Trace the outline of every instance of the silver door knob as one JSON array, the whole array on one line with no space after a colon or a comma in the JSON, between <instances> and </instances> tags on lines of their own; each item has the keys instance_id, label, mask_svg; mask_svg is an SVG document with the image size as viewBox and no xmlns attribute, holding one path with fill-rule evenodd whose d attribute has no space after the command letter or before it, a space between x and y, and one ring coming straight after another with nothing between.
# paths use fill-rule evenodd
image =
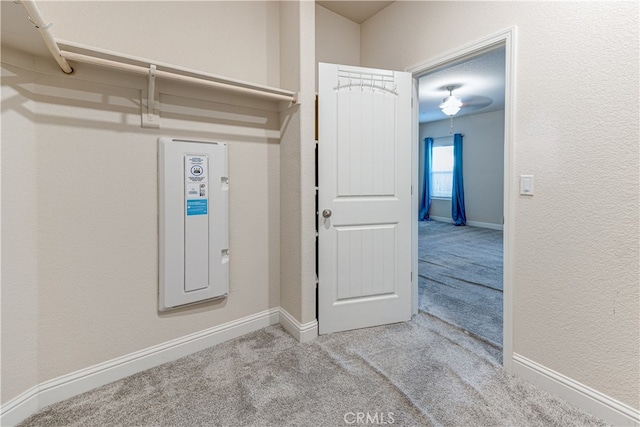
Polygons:
<instances>
[{"instance_id":1,"label":"silver door knob","mask_svg":"<svg viewBox=\"0 0 640 427\"><path fill-rule=\"evenodd\" d=\"M324 209L326 210L323 210L322 215L324 218L328 218L331 217L332 213L332 211L328 209Z\"/></svg>"}]
</instances>

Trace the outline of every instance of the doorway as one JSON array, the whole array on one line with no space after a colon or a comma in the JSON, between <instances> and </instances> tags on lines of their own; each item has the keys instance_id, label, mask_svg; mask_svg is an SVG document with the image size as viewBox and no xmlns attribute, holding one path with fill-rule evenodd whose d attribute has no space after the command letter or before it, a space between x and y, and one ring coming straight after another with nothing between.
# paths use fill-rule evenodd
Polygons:
<instances>
[{"instance_id":1,"label":"doorway","mask_svg":"<svg viewBox=\"0 0 640 427\"><path fill-rule=\"evenodd\" d=\"M420 144L419 193L421 197L420 204L418 285L419 289L419 309L451 324L500 351L502 347L502 296L503 246L502 242L504 159L504 94L505 50L502 46L464 61L429 72L419 78ZM457 197L453 195L454 160L456 156L462 178ZM453 225L452 220L452 204L458 200L462 201L458 222L466 226ZM462 148L455 156L453 148L454 133L458 135ZM442 109L445 100L462 104L454 110ZM426 185L430 191L423 191Z\"/></svg>"},{"instance_id":2,"label":"doorway","mask_svg":"<svg viewBox=\"0 0 640 427\"><path fill-rule=\"evenodd\" d=\"M336 93L361 93L358 97L389 94L389 108L401 108L404 112L384 114L379 117L394 117L402 122L398 129L409 129L411 136L399 140L415 142L409 146L395 143L396 139L382 138L383 144L410 150L410 155L388 156L383 158L408 159L395 163L394 170L402 173L403 178L393 185L393 191L374 194L373 201L384 200L398 201L402 206L402 212L408 216L400 221L379 221L374 225L382 230L401 224L409 224L410 236L399 241L392 232L388 245L373 245L373 247L393 247L402 263L410 259L410 269L396 263L387 270L393 274L399 287L395 288L394 293L379 293L379 295L392 295L392 298L379 298L374 295L353 295L350 291L336 297L336 280L342 280L346 284L353 283L354 273L358 283L362 283L360 276L369 269L356 268L342 269L339 274L328 273L322 274L322 265L331 266L336 259L364 259L359 248L372 246L367 243L363 247L361 236L350 237L360 233L363 224L369 226L372 221L359 215L357 225L345 226L338 222L343 218L353 218L348 209L334 210L328 205L336 196L323 200L324 189L335 189L333 182L346 182L332 179L324 184L322 178L324 169L330 176L340 170L335 160L363 159L355 155L335 156L333 145L322 142L323 138L327 141L335 141L340 139L325 137L333 134L342 127L333 125L323 131L323 117L341 117L345 115L334 113L330 106L333 102L319 101L319 151L318 156L319 184L317 209L319 234L318 258L319 272L318 321L320 325L332 316L322 312L323 307L350 307L357 303L373 301L386 306L385 302L400 300L408 313L417 314L419 302L418 287L418 193L419 124L418 109L410 106L418 104L418 79L429 72L464 61L503 46L505 51L504 163L503 184L504 203L503 308L503 366L510 372L512 363L511 313L512 299L511 293L514 203L515 197L511 197L513 172L512 143L513 115L513 73L515 41L515 27L494 35L403 72L359 68L349 66L334 76L329 75L324 83L326 94L319 90L319 98L329 100L336 97ZM413 100L393 101L402 91L395 91L401 87L385 82L385 76L396 75L400 78L404 73L413 81ZM354 241L356 250L349 250L344 257L336 255L337 245L331 243L331 239L323 238L322 230L338 233L336 226L340 227L344 240ZM367 326L380 325L399 321L376 315L377 310L367 310L371 323ZM340 322L336 331L364 327L360 324L350 327L346 322ZM371 133L371 126L360 126L364 121L346 121ZM359 171L356 175L366 169L348 167L343 169L353 175L352 171ZM349 190L343 196L352 199L359 194ZM356 106L373 104L355 102L355 107L347 110L360 111ZM407 169L403 165L411 164L410 178L406 176ZM322 298L323 288L328 292L329 298ZM345 262L345 267L356 264ZM349 165L349 161L343 161L343 165ZM405 242L411 241L410 249ZM377 212L374 208L366 212ZM402 197L396 197L396 190ZM359 136L354 141L362 140Z\"/></svg>"},{"instance_id":3,"label":"doorway","mask_svg":"<svg viewBox=\"0 0 640 427\"><path fill-rule=\"evenodd\" d=\"M512 264L514 199L511 195L513 170L512 148L513 110L513 74L515 59L515 28L511 28L408 70L415 78L414 101L419 103L419 79L447 68L454 68L475 58L500 51L504 52L504 92L502 154L501 159L503 167L500 186L502 187L502 218L487 221L472 218L466 225L471 229L478 225L496 228L502 227L502 266L501 283L503 288L501 306L501 329L503 364L507 370L511 370L512 348L512 280ZM444 121L449 123L444 134L441 129L432 132L436 134L427 135L420 132L420 109L414 112L414 139L416 143L414 149L414 185L419 191L414 191L414 220L413 241L414 261L413 270L417 272L413 285L414 314L428 307L419 307L421 303L420 290L420 237L418 216L422 185L418 180L421 175L420 164L423 159L420 147L427 136L436 137L449 135L451 123L449 119ZM453 134L462 129L462 117L453 117ZM476 106L487 102L480 97L472 98L472 104ZM455 229L454 225L444 224L451 219L435 214L436 219L444 220L442 224ZM439 82L439 87L456 86L456 81L451 83ZM480 113L483 107L476 107L476 112ZM470 330L462 325L458 326L465 330ZM470 145L472 135L468 135ZM445 319L455 324L451 318ZM481 330L477 335L482 336Z\"/></svg>"}]
</instances>

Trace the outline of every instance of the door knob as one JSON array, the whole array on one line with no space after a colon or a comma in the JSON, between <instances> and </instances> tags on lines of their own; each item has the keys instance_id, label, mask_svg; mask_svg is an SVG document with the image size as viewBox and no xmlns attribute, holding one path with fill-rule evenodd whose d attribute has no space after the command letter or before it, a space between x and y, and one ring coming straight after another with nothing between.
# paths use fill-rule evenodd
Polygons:
<instances>
[{"instance_id":1,"label":"door knob","mask_svg":"<svg viewBox=\"0 0 640 427\"><path fill-rule=\"evenodd\" d=\"M324 209L326 210L323 210L322 215L324 218L328 218L331 217L332 213L332 211L328 209Z\"/></svg>"}]
</instances>

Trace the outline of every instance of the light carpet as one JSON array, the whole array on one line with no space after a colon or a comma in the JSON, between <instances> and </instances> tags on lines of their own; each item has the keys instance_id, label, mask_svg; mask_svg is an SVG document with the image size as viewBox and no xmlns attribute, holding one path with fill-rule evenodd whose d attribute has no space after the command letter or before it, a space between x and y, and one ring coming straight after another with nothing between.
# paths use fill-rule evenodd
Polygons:
<instances>
[{"instance_id":1,"label":"light carpet","mask_svg":"<svg viewBox=\"0 0 640 427\"><path fill-rule=\"evenodd\" d=\"M603 422L528 383L505 372L497 361L495 349L428 314L421 313L408 322L322 336L305 344L298 343L279 326L269 327L118 381L48 407L22 423L21 427L44 426L338 426L372 424L390 424L404 426L604 426Z\"/></svg>"}]
</instances>

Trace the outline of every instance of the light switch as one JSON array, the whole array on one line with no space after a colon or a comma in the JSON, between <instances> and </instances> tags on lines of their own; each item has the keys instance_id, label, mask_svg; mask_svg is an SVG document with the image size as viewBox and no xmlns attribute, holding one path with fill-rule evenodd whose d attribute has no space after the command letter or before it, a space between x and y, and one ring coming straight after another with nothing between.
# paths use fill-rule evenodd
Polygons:
<instances>
[{"instance_id":1,"label":"light switch","mask_svg":"<svg viewBox=\"0 0 640 427\"><path fill-rule=\"evenodd\" d=\"M520 193L521 195L525 195L532 196L534 193L534 176L532 175L521 175L520 178Z\"/></svg>"}]
</instances>

